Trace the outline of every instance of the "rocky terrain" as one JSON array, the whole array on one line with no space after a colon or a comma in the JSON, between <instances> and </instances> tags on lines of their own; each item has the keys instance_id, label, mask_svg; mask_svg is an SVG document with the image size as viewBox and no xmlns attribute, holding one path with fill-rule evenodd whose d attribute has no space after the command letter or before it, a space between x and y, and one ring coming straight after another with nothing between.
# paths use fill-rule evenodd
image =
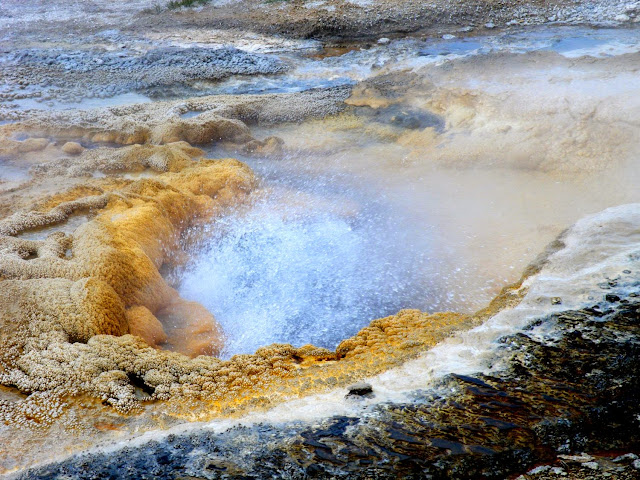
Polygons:
<instances>
[{"instance_id":1,"label":"rocky terrain","mask_svg":"<svg viewBox=\"0 0 640 480\"><path fill-rule=\"evenodd\" d=\"M82 16L78 16L76 8L67 2L59 0L42 5L24 6L16 0L8 0L0 12L15 34L28 34L35 26L34 19L38 20L37 32L40 36L57 35L82 26L89 33L97 33L102 27L117 25L127 33L138 36L155 32L167 32L176 29L193 29L196 35L204 29L238 30L272 34L281 34L298 38L357 39L402 35L418 32L442 32L482 30L515 25L530 25L551 23L609 25L633 22L640 8L640 4L632 1L604 0L503 1L499 0L437 0L425 2L410 1L322 0L318 1L288 0L269 2L257 0L240 0L214 1L189 8L169 9L166 2L149 0L129 2L84 2Z\"/></svg>"},{"instance_id":2,"label":"rocky terrain","mask_svg":"<svg viewBox=\"0 0 640 480\"><path fill-rule=\"evenodd\" d=\"M0 287L0 474L12 478L476 478L638 478L640 468L638 356L640 207L637 185L640 38L635 27L640 3L612 1L503 2L499 1L214 1L187 9L149 2L5 1L0 7ZM367 222L365 201L343 186L357 184L385 207L372 216L407 214L407 231L385 222L375 233L385 250L406 255L422 248L431 277L392 271L378 280L395 287L392 276L403 276L432 301L366 318L328 347L276 343L222 358L230 335L214 312L179 288L212 232L224 232L230 217L242 220L262 200L278 193L297 209L281 209L282 221L308 227L304 211L334 212L347 232ZM310 277L317 283L343 303L333 278ZM253 253L250 235L240 235L239 249ZM334 189L303 190L309 182L329 183ZM272 182L278 167L288 182ZM250 274L242 289L260 284Z\"/></svg>"}]
</instances>

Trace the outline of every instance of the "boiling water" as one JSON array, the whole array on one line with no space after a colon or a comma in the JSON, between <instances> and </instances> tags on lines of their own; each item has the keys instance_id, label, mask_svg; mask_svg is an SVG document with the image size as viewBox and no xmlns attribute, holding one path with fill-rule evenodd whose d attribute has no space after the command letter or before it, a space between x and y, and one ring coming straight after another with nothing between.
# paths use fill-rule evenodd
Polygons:
<instances>
[{"instance_id":1,"label":"boiling water","mask_svg":"<svg viewBox=\"0 0 640 480\"><path fill-rule=\"evenodd\" d=\"M364 187L352 178L340 173L313 175L287 170L287 163L249 161L263 178L263 190L257 194L249 211L241 213L234 212L212 225L206 242L185 275L180 291L184 297L201 302L216 316L229 336L225 354L251 353L261 346L276 342L300 346L309 343L333 349L341 340L354 334L372 319L396 313L400 308L425 308L439 294L429 278L428 254L430 237L428 227L418 234L407 227L410 223L402 211L393 208L385 199L383 191ZM301 163L292 159L289 168Z\"/></svg>"}]
</instances>

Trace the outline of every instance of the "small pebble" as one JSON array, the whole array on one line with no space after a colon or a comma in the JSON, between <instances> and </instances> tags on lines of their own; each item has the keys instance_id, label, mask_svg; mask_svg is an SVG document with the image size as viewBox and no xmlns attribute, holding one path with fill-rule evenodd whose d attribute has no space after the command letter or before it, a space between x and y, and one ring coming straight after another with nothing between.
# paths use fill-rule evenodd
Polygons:
<instances>
[{"instance_id":1,"label":"small pebble","mask_svg":"<svg viewBox=\"0 0 640 480\"><path fill-rule=\"evenodd\" d=\"M599 468L599 466L597 462L593 461L591 462L586 462L582 464L583 467L588 468L592 470L598 470Z\"/></svg>"},{"instance_id":2,"label":"small pebble","mask_svg":"<svg viewBox=\"0 0 640 480\"><path fill-rule=\"evenodd\" d=\"M373 387L368 383L363 382L359 382L348 387L348 392L345 398L354 397L371 397L373 393Z\"/></svg>"},{"instance_id":3,"label":"small pebble","mask_svg":"<svg viewBox=\"0 0 640 480\"><path fill-rule=\"evenodd\" d=\"M558 455L558 458L570 462L574 462L581 463L590 462L594 461L592 456L585 453L583 453L579 455Z\"/></svg>"},{"instance_id":4,"label":"small pebble","mask_svg":"<svg viewBox=\"0 0 640 480\"><path fill-rule=\"evenodd\" d=\"M67 154L70 155L78 155L82 153L85 149L79 143L75 142L66 142L62 147L62 151Z\"/></svg>"}]
</instances>

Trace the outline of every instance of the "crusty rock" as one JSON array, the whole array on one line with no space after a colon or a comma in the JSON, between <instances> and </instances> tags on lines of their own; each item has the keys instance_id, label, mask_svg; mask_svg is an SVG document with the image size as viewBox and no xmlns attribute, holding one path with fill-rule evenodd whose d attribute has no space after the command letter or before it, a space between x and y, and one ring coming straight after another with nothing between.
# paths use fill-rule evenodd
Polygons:
<instances>
[{"instance_id":1,"label":"crusty rock","mask_svg":"<svg viewBox=\"0 0 640 480\"><path fill-rule=\"evenodd\" d=\"M62 151L67 154L72 155L79 155L85 150L83 146L76 142L66 142L62 147Z\"/></svg>"}]
</instances>

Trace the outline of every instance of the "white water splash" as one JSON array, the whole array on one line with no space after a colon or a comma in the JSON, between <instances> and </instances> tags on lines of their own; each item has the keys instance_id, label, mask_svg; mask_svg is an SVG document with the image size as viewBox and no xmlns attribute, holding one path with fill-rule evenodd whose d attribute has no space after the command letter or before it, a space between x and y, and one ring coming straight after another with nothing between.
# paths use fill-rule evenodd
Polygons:
<instances>
[{"instance_id":1,"label":"white water splash","mask_svg":"<svg viewBox=\"0 0 640 480\"><path fill-rule=\"evenodd\" d=\"M415 280L419 272L420 256L402 256L397 249L403 246L378 233L391 221L387 215L377 212L374 204L363 207L357 212L340 209L343 197L336 197L326 203L317 198L297 197L287 190L281 194L271 193L261 200L245 215L232 214L213 225L211 236L202 252L197 255L191 267L184 276L180 291L184 297L200 302L208 308L222 325L228 337L224 356L240 353L251 353L259 347L273 343L290 343L298 347L308 343L334 349L340 341L354 334L373 319L392 314L401 308L412 306L413 299L426 296ZM397 229L396 242L402 238L402 232Z\"/></svg>"}]
</instances>

